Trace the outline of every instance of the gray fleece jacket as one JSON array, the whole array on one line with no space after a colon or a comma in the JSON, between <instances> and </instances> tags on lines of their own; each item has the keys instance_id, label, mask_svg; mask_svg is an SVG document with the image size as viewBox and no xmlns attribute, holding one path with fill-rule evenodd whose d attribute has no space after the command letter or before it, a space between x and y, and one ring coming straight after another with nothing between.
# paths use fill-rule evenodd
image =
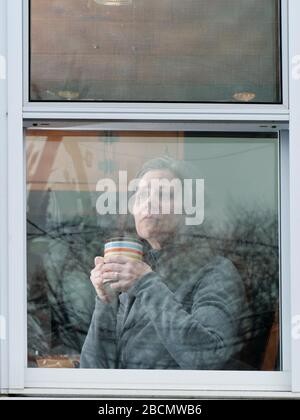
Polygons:
<instances>
[{"instance_id":1,"label":"gray fleece jacket","mask_svg":"<svg viewBox=\"0 0 300 420\"><path fill-rule=\"evenodd\" d=\"M82 349L80 364L80 368L119 369L181 369L185 370L230 369L230 361L235 359L242 347L244 339L241 324L247 313L247 308L244 287L238 272L229 260L219 256L213 258L205 265L182 276L176 273L172 275L170 270L161 270L161 265L167 266L166 260L160 264L159 252L151 256L155 261L155 271L147 274L138 279L126 293L121 293L113 303L103 303L97 296L94 313L86 339ZM180 261L184 261L183 255Z\"/></svg>"}]
</instances>

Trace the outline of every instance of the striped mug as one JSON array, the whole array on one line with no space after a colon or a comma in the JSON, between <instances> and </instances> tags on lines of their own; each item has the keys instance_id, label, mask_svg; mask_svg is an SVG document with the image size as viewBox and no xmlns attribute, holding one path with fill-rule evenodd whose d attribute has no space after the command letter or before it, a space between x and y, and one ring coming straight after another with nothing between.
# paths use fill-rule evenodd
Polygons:
<instances>
[{"instance_id":1,"label":"striped mug","mask_svg":"<svg viewBox=\"0 0 300 420\"><path fill-rule=\"evenodd\" d=\"M106 240L104 246L104 257L115 256L123 256L139 261L143 261L143 246L142 242L135 238L122 236L124 237L117 237ZM118 292L110 288L109 284L118 281L116 280L105 280L104 284L106 292L108 293L110 297L116 296Z\"/></svg>"},{"instance_id":2,"label":"striped mug","mask_svg":"<svg viewBox=\"0 0 300 420\"><path fill-rule=\"evenodd\" d=\"M131 258L137 260L141 261L143 258L143 246L142 242L137 239L130 237L118 237L109 239L105 242L104 249L104 257L115 256L123 256Z\"/></svg>"}]
</instances>

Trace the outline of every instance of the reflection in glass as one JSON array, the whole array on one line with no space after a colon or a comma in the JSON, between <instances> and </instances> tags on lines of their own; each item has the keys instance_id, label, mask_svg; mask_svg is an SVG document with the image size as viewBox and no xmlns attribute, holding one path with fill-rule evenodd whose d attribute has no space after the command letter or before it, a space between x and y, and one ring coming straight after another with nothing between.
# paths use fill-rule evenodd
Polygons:
<instances>
[{"instance_id":1,"label":"reflection in glass","mask_svg":"<svg viewBox=\"0 0 300 420\"><path fill-rule=\"evenodd\" d=\"M31 0L30 21L30 101L58 101L193 102L254 103L281 103L280 39L280 0L150 0L111 0L57 0L53 1Z\"/></svg>"},{"instance_id":2,"label":"reflection in glass","mask_svg":"<svg viewBox=\"0 0 300 420\"><path fill-rule=\"evenodd\" d=\"M73 132L28 130L26 136L27 160L28 332L28 365L35 367L71 368L80 366L88 368L107 368L280 370L279 332L278 145L277 135L267 134L156 132ZM97 298L96 311L93 319L96 292L90 280L90 272L94 266L94 257L103 256L106 240L124 235L142 238L144 262L159 276L140 283L125 292L117 291L115 300L106 303ZM202 225L186 226L180 214L165 214L160 220L143 219L144 202L158 196L140 189L127 195L127 184L138 175L149 182L154 177L169 176L166 163L178 179L184 173L205 181L204 199L205 215ZM119 209L122 197L133 198L133 212L99 215L99 197L106 192L99 190L99 180L112 180L117 187L114 205ZM120 183L120 173L127 173L127 182ZM90 326L100 333L98 337L88 333ZM163 242L161 250L157 249L155 239ZM151 289L156 280L161 289ZM147 285L149 294L142 290ZM189 186L183 192L191 193Z\"/></svg>"}]
</instances>

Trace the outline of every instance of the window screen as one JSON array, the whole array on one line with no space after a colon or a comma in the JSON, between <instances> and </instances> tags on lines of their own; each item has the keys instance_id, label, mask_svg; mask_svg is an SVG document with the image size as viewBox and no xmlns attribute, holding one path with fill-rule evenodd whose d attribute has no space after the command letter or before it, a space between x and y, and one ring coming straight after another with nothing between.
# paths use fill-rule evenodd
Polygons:
<instances>
[{"instance_id":1,"label":"window screen","mask_svg":"<svg viewBox=\"0 0 300 420\"><path fill-rule=\"evenodd\" d=\"M30 0L30 101L68 101L171 102L264 103L281 103L280 44L280 0L124 0L120 1L92 0Z\"/></svg>"}]
</instances>

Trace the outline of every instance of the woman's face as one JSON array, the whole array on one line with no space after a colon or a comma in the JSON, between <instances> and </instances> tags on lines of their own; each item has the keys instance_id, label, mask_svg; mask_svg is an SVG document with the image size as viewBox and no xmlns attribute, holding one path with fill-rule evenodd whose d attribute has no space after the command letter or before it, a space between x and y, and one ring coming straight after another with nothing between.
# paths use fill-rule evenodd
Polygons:
<instances>
[{"instance_id":1,"label":"woman's face","mask_svg":"<svg viewBox=\"0 0 300 420\"><path fill-rule=\"evenodd\" d=\"M169 188L164 186L163 180L167 181L166 183L174 181L181 184L180 180L169 170L151 170L142 177L139 183L135 196L135 200L133 208L133 213L137 232L140 237L146 240L152 245L157 243L161 245L166 239L176 232L179 227L182 223L182 214L174 214L174 207L179 197L174 190L174 188Z\"/></svg>"}]
</instances>

